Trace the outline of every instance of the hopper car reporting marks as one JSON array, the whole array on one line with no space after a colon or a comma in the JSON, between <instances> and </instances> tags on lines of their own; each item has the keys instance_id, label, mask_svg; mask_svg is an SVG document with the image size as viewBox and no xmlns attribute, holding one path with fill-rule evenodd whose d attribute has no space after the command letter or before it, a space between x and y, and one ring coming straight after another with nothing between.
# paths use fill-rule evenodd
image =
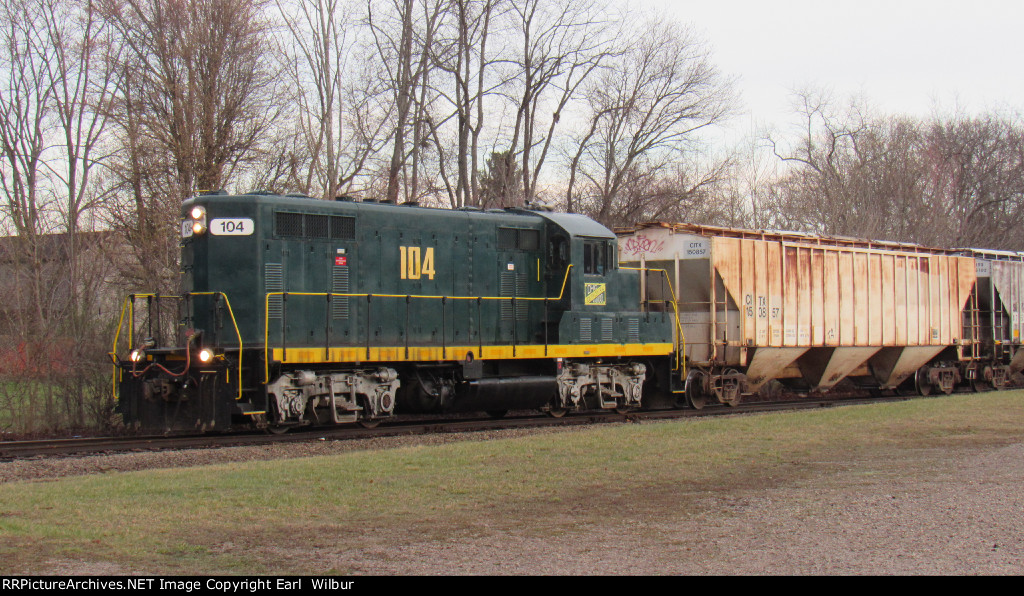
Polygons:
<instances>
[{"instance_id":1,"label":"hopper car reporting marks","mask_svg":"<svg viewBox=\"0 0 1024 596\"><path fill-rule=\"evenodd\" d=\"M683 390L685 363L679 360L681 340L673 304L641 299L641 271L617 266L617 238L607 228L583 216L522 209L488 210L448 210L350 200L324 201L256 192L244 195L205 194L183 203L181 235L181 292L175 296L135 293L125 300L112 354L115 362L112 385L124 423L152 431L229 429L248 425L277 431L308 424L357 422L370 426L401 412L487 411L497 415L511 409L540 409L557 416L571 410L604 409L628 410L659 403L670 405Z\"/></svg>"},{"instance_id":2,"label":"hopper car reporting marks","mask_svg":"<svg viewBox=\"0 0 1024 596\"><path fill-rule=\"evenodd\" d=\"M620 264L637 266L648 272L642 280L644 300L677 296L679 325L686 339L682 357L687 364L686 397L695 408L711 401L728 403L775 380L794 389L826 392L845 379L872 389L913 389L924 396L935 391L949 393L961 382L979 389L1004 387L1024 366L1019 315L1024 308L1024 257L1019 253L973 250L941 250L906 244L800 234L656 222L619 230ZM653 269L668 273L663 278L647 279Z\"/></svg>"}]
</instances>

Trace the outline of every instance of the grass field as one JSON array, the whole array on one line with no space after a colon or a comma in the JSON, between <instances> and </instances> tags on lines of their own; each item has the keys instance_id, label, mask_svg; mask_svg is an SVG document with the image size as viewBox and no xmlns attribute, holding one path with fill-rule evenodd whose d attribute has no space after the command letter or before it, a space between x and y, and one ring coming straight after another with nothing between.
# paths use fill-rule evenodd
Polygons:
<instances>
[{"instance_id":1,"label":"grass field","mask_svg":"<svg viewBox=\"0 0 1024 596\"><path fill-rule=\"evenodd\" d=\"M897 403L676 422L606 426L504 440L460 442L436 446L353 452L337 456L64 478L58 480L0 484L0 574L53 572L190 574L347 573L361 570L345 567L343 552L407 533L444 540L469 533L495 533L536 520L536 536L571 533L577 522L599 520L624 508L656 515L665 509L699 516L699 508L687 508L688 495L772 486L807 478L821 461L889 457L923 448L966 448L1020 443L1024 438L1024 390L923 399ZM334 554L327 564L321 552Z\"/></svg>"}]
</instances>

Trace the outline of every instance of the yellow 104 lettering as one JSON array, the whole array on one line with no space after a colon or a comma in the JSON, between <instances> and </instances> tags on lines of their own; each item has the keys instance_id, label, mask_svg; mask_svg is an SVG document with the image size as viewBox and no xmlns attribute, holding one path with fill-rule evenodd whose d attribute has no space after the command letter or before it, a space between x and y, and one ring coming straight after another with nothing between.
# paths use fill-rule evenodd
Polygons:
<instances>
[{"instance_id":1,"label":"yellow 104 lettering","mask_svg":"<svg viewBox=\"0 0 1024 596\"><path fill-rule=\"evenodd\" d=\"M400 270L401 279L417 280L424 276L433 281L435 275L434 262L434 247L428 247L424 249L418 246L400 246L400 253L401 257Z\"/></svg>"}]
</instances>

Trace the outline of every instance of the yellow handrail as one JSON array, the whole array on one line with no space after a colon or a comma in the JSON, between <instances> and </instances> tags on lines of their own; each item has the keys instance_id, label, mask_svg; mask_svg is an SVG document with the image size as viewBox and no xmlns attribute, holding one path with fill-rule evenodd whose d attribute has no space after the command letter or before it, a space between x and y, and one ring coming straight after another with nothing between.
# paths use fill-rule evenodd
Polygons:
<instances>
[{"instance_id":1,"label":"yellow handrail","mask_svg":"<svg viewBox=\"0 0 1024 596\"><path fill-rule=\"evenodd\" d=\"M241 400L243 387L242 370L243 352L243 340L228 297L224 292L192 292L188 295L218 295L223 296L229 312L236 334L238 341L238 374L237 378L238 388L238 395L237 400Z\"/></svg>"},{"instance_id":2,"label":"yellow handrail","mask_svg":"<svg viewBox=\"0 0 1024 596\"><path fill-rule=\"evenodd\" d=\"M183 296L144 293L142 294L131 294L125 298L121 311L119 322L110 354L113 361L112 388L112 395L115 400L119 399L117 388L117 373L119 369L117 362L117 352L120 335L124 321L125 309L130 310L129 321L132 328L129 332L128 347L131 351L134 327L134 303L136 299L154 297L181 300ZM238 341L239 356L238 361L238 395L237 400L242 398L242 362L243 346L242 337L228 296L223 292L189 292L186 296L209 296L218 295L224 297Z\"/></svg>"},{"instance_id":3,"label":"yellow handrail","mask_svg":"<svg viewBox=\"0 0 1024 596\"><path fill-rule=\"evenodd\" d=\"M672 305L675 318L677 331L679 336L679 346L677 346L677 362L673 370L678 370L682 368L681 376L685 379L686 373L685 353L686 343L680 320L678 308L678 303L668 272L664 269L635 268L631 267L621 267L619 268L645 272L646 271L658 272L664 275L672 299L670 302ZM653 302L667 302L665 301L650 301Z\"/></svg>"},{"instance_id":4,"label":"yellow handrail","mask_svg":"<svg viewBox=\"0 0 1024 596\"><path fill-rule=\"evenodd\" d=\"M574 265L569 264L566 271L558 297L522 297L502 296L494 297L472 296L450 296L360 293L292 292L268 292L265 297L264 342L265 384L270 382L269 373L269 313L270 297L275 296L282 296L286 294L290 296L304 296L327 297L353 298L368 297L395 298L461 300L520 300L533 301L560 300L564 297L564 293L571 269Z\"/></svg>"}]
</instances>

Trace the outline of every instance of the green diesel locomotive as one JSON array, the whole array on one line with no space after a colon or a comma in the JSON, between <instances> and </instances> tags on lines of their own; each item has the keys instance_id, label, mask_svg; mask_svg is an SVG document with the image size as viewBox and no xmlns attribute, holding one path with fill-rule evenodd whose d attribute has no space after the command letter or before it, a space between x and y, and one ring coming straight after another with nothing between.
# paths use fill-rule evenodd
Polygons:
<instances>
[{"instance_id":1,"label":"green diesel locomotive","mask_svg":"<svg viewBox=\"0 0 1024 596\"><path fill-rule=\"evenodd\" d=\"M579 409L633 409L661 400L670 401L685 377L673 301L645 301L645 285L659 282L657 273L619 267L616 237L610 230L584 216L529 209L440 209L343 199L331 201L256 192L244 195L204 194L183 203L181 237L182 290L178 295L134 294L126 298L114 348L114 390L125 424L152 431L223 430L245 426L281 430L300 425L357 422L370 427L398 413L485 411L497 415L510 410L541 409L555 416Z\"/></svg>"}]
</instances>

